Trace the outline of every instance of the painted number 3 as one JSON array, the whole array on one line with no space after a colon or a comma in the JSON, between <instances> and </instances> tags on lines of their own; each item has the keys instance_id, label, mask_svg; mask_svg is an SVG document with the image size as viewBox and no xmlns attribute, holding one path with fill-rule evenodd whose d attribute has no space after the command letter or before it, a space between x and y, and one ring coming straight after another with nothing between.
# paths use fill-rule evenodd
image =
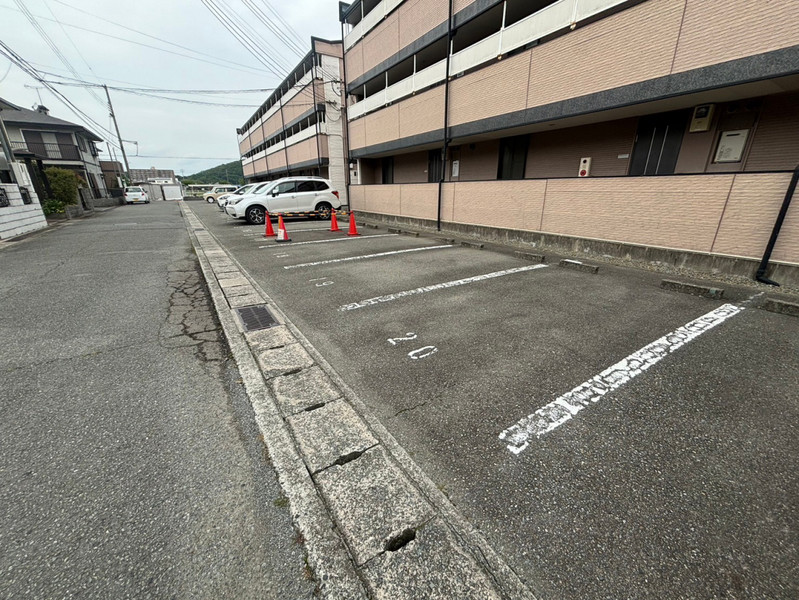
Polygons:
<instances>
[{"instance_id":1,"label":"painted number 3","mask_svg":"<svg viewBox=\"0 0 799 600\"><path fill-rule=\"evenodd\" d=\"M426 346L409 352L408 355L411 359L416 360L422 359L430 356L438 351L438 348L434 346ZM407 332L404 337L389 338L387 342L394 346L401 342L416 340L418 336L415 332Z\"/></svg>"}]
</instances>

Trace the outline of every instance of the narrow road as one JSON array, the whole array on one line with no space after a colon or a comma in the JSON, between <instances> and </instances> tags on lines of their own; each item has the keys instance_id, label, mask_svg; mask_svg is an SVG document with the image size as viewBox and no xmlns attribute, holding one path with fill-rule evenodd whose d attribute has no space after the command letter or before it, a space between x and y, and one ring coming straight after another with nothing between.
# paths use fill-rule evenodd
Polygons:
<instances>
[{"instance_id":1,"label":"narrow road","mask_svg":"<svg viewBox=\"0 0 799 600\"><path fill-rule=\"evenodd\" d=\"M258 439L252 412L216 320L178 207L170 202L120 208L0 246L0 444L0 596L7 598L311 598L316 584L305 565L302 539L296 534L262 442Z\"/></svg>"}]
</instances>

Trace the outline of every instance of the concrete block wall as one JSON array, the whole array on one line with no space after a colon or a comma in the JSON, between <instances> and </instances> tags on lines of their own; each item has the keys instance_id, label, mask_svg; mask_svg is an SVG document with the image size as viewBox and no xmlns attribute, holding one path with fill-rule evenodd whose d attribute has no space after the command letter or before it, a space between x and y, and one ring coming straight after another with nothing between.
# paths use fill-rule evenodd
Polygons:
<instances>
[{"instance_id":1,"label":"concrete block wall","mask_svg":"<svg viewBox=\"0 0 799 600\"><path fill-rule=\"evenodd\" d=\"M46 227L47 223L37 195L31 186L27 188L34 203L28 205L24 204L17 184L0 184L0 188L6 192L10 202L10 207L0 207L0 239L4 240Z\"/></svg>"}]
</instances>

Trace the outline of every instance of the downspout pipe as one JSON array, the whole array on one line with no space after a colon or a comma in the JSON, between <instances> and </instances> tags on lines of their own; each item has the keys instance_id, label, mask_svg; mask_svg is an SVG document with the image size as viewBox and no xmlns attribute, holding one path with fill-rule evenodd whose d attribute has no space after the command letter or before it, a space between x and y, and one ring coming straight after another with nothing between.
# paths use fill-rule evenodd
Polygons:
<instances>
[{"instance_id":1,"label":"downspout pipe","mask_svg":"<svg viewBox=\"0 0 799 600\"><path fill-rule=\"evenodd\" d=\"M447 46L446 69L445 75L444 120L444 138L443 143L441 172L438 189L437 222L437 231L441 231L442 200L443 194L443 185L445 181L447 169L447 158L449 143L449 126L448 122L450 82L450 61L452 52L453 26L453 0L449 0L448 5L448 25Z\"/></svg>"},{"instance_id":2,"label":"downspout pipe","mask_svg":"<svg viewBox=\"0 0 799 600\"><path fill-rule=\"evenodd\" d=\"M766 277L766 273L772 252L779 236L780 231L786 216L799 180L799 165L794 171L779 213L776 220L768 243L765 252L755 276L756 281L770 285L779 286L780 284Z\"/></svg>"}]
</instances>

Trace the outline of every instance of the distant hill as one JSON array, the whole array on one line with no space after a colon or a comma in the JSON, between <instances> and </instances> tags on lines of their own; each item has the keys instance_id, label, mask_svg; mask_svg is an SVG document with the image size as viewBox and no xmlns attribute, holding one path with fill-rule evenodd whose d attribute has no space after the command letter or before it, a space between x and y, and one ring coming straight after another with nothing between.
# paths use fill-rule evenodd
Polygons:
<instances>
[{"instance_id":1,"label":"distant hill","mask_svg":"<svg viewBox=\"0 0 799 600\"><path fill-rule=\"evenodd\" d=\"M231 162L207 169L191 175L187 175L183 180L184 183L201 184L216 184L214 183L240 185L244 184L244 179L242 166L240 160Z\"/></svg>"}]
</instances>

